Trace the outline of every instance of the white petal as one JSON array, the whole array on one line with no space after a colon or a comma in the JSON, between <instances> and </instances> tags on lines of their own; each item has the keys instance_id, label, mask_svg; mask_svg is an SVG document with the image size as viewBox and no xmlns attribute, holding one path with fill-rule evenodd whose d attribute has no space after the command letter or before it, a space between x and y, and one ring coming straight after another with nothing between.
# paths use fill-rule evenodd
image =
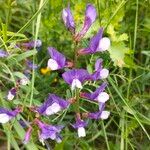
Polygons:
<instances>
[{"instance_id":1,"label":"white petal","mask_svg":"<svg viewBox=\"0 0 150 150\"><path fill-rule=\"evenodd\" d=\"M13 100L14 96L9 90L7 97L8 100Z\"/></svg>"},{"instance_id":2,"label":"white petal","mask_svg":"<svg viewBox=\"0 0 150 150\"><path fill-rule=\"evenodd\" d=\"M82 89L83 88L81 82L77 79L73 79L71 87L71 88L73 91L76 87Z\"/></svg>"},{"instance_id":3,"label":"white petal","mask_svg":"<svg viewBox=\"0 0 150 150\"><path fill-rule=\"evenodd\" d=\"M99 43L99 49L98 47L99 51L104 51L109 49L110 45L110 39L106 37L105 37L101 39Z\"/></svg>"},{"instance_id":4,"label":"white petal","mask_svg":"<svg viewBox=\"0 0 150 150\"><path fill-rule=\"evenodd\" d=\"M58 63L53 59L49 59L47 65L49 69L53 70L57 70L58 68Z\"/></svg>"},{"instance_id":5,"label":"white petal","mask_svg":"<svg viewBox=\"0 0 150 150\"><path fill-rule=\"evenodd\" d=\"M101 79L103 79L107 78L109 74L109 70L105 69L103 69L100 71L100 75Z\"/></svg>"},{"instance_id":6,"label":"white petal","mask_svg":"<svg viewBox=\"0 0 150 150\"><path fill-rule=\"evenodd\" d=\"M101 119L107 119L109 117L110 113L111 112L106 111L102 111L101 115Z\"/></svg>"},{"instance_id":7,"label":"white petal","mask_svg":"<svg viewBox=\"0 0 150 150\"><path fill-rule=\"evenodd\" d=\"M60 105L56 103L53 103L52 105L47 108L45 112L47 115L51 115L56 113L60 111L61 109Z\"/></svg>"},{"instance_id":8,"label":"white petal","mask_svg":"<svg viewBox=\"0 0 150 150\"><path fill-rule=\"evenodd\" d=\"M109 95L105 92L101 92L96 99L96 101L97 99L99 103L100 102L105 103L108 99L109 101Z\"/></svg>"},{"instance_id":9,"label":"white petal","mask_svg":"<svg viewBox=\"0 0 150 150\"><path fill-rule=\"evenodd\" d=\"M0 123L5 123L9 121L10 119L10 118L7 114L3 113L1 114L0 115Z\"/></svg>"},{"instance_id":10,"label":"white petal","mask_svg":"<svg viewBox=\"0 0 150 150\"><path fill-rule=\"evenodd\" d=\"M83 127L79 127L78 130L78 137L85 137L86 135L85 128Z\"/></svg>"},{"instance_id":11,"label":"white petal","mask_svg":"<svg viewBox=\"0 0 150 150\"><path fill-rule=\"evenodd\" d=\"M20 84L23 85L27 85L29 83L29 79L27 78L23 78L20 80Z\"/></svg>"}]
</instances>

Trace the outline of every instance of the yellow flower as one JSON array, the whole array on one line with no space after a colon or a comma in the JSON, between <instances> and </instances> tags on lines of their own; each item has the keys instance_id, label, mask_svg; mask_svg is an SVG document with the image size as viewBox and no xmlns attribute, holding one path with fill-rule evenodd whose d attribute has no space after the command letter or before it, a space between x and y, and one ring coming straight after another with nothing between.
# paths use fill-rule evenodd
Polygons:
<instances>
[{"instance_id":1,"label":"yellow flower","mask_svg":"<svg viewBox=\"0 0 150 150\"><path fill-rule=\"evenodd\" d=\"M46 67L47 68L41 68L40 70L43 75L50 74L51 69L50 71L50 69Z\"/></svg>"}]
</instances>

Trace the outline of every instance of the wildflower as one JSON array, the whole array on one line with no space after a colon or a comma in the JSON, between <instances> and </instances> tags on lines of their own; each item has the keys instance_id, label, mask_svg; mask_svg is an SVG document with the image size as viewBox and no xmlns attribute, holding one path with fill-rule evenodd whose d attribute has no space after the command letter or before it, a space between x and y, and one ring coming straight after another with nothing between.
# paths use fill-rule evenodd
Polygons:
<instances>
[{"instance_id":1,"label":"wildflower","mask_svg":"<svg viewBox=\"0 0 150 150\"><path fill-rule=\"evenodd\" d=\"M105 67L104 69L102 65L103 60L101 59L97 59L95 65L95 72L91 75L91 79L95 81L99 79L103 79L107 78L109 74L109 69L108 71Z\"/></svg>"},{"instance_id":2,"label":"wildflower","mask_svg":"<svg viewBox=\"0 0 150 150\"><path fill-rule=\"evenodd\" d=\"M9 54L5 51L1 49L0 50L0 58L7 57L8 55Z\"/></svg>"},{"instance_id":3,"label":"wildflower","mask_svg":"<svg viewBox=\"0 0 150 150\"><path fill-rule=\"evenodd\" d=\"M17 90L15 89L17 88L13 88L10 90L9 91L7 95L7 99L9 100L13 100L16 95Z\"/></svg>"},{"instance_id":4,"label":"wildflower","mask_svg":"<svg viewBox=\"0 0 150 150\"><path fill-rule=\"evenodd\" d=\"M64 23L68 30L73 34L75 33L75 26L74 19L70 10L70 6L68 4L68 8L63 9L62 16Z\"/></svg>"},{"instance_id":5,"label":"wildflower","mask_svg":"<svg viewBox=\"0 0 150 150\"><path fill-rule=\"evenodd\" d=\"M73 65L67 61L64 55L59 52L54 48L52 47L48 47L48 52L51 57L51 59L49 59L47 64L48 68L52 70L56 70L61 69L65 67L70 67Z\"/></svg>"},{"instance_id":6,"label":"wildflower","mask_svg":"<svg viewBox=\"0 0 150 150\"><path fill-rule=\"evenodd\" d=\"M34 70L38 68L38 65L37 64L33 64L33 62L29 60L26 61L27 66L29 69L33 69Z\"/></svg>"},{"instance_id":7,"label":"wildflower","mask_svg":"<svg viewBox=\"0 0 150 150\"><path fill-rule=\"evenodd\" d=\"M38 48L42 46L42 41L38 39L39 40L35 40L28 42L22 43L18 45L16 45L20 47L21 46L27 49L31 49L34 48L34 44L36 48Z\"/></svg>"},{"instance_id":8,"label":"wildflower","mask_svg":"<svg viewBox=\"0 0 150 150\"><path fill-rule=\"evenodd\" d=\"M96 20L96 16L97 16L96 10L94 6L90 4L89 3L86 7L85 16L84 23L83 27L80 32L76 35L75 40L80 41L80 40L86 33L90 27L94 22Z\"/></svg>"},{"instance_id":9,"label":"wildflower","mask_svg":"<svg viewBox=\"0 0 150 150\"><path fill-rule=\"evenodd\" d=\"M37 119L35 119L35 123L37 124L40 129L39 138L40 142L44 143L44 140L49 139L49 138L53 140L56 140L59 144L62 140L61 139L60 133L63 127L64 126L55 126L46 124Z\"/></svg>"},{"instance_id":10,"label":"wildflower","mask_svg":"<svg viewBox=\"0 0 150 150\"><path fill-rule=\"evenodd\" d=\"M78 53L80 55L88 54L92 54L97 52L100 51L104 51L108 49L109 49L110 45L110 41L109 38L105 37L102 38L103 32L103 28L100 28L97 34L91 38L90 42L89 47L85 48L79 50Z\"/></svg>"},{"instance_id":11,"label":"wildflower","mask_svg":"<svg viewBox=\"0 0 150 150\"><path fill-rule=\"evenodd\" d=\"M26 77L22 78L20 81L20 85L27 85L29 83L29 79Z\"/></svg>"},{"instance_id":12,"label":"wildflower","mask_svg":"<svg viewBox=\"0 0 150 150\"><path fill-rule=\"evenodd\" d=\"M9 110L5 108L0 107L0 123L6 123L13 118L17 116L16 115L22 111L20 108L16 108L16 109L12 111L13 110Z\"/></svg>"},{"instance_id":13,"label":"wildflower","mask_svg":"<svg viewBox=\"0 0 150 150\"><path fill-rule=\"evenodd\" d=\"M87 123L79 118L77 118L76 123L72 125L73 127L73 128L77 129L78 133L78 137L85 137L86 135L85 128L83 128L87 126Z\"/></svg>"},{"instance_id":14,"label":"wildflower","mask_svg":"<svg viewBox=\"0 0 150 150\"><path fill-rule=\"evenodd\" d=\"M29 142L31 136L32 128L33 127L29 127L26 133L24 138L23 143L26 144Z\"/></svg>"},{"instance_id":15,"label":"wildflower","mask_svg":"<svg viewBox=\"0 0 150 150\"><path fill-rule=\"evenodd\" d=\"M49 94L48 98L47 99L44 103L43 105L38 108L37 107L37 111L41 114L46 115L50 115L55 114L60 111L68 107L69 106L69 102L61 98L54 94Z\"/></svg>"},{"instance_id":16,"label":"wildflower","mask_svg":"<svg viewBox=\"0 0 150 150\"><path fill-rule=\"evenodd\" d=\"M49 74L51 70L47 67L45 68L41 68L40 70L43 75L47 74L48 72Z\"/></svg>"},{"instance_id":17,"label":"wildflower","mask_svg":"<svg viewBox=\"0 0 150 150\"><path fill-rule=\"evenodd\" d=\"M75 88L79 88L82 89L82 84L85 80L89 79L89 75L87 71L83 69L72 69L74 70L70 70L64 73L63 74L62 76L66 83L69 83L67 84L71 85L71 89L74 90Z\"/></svg>"}]
</instances>

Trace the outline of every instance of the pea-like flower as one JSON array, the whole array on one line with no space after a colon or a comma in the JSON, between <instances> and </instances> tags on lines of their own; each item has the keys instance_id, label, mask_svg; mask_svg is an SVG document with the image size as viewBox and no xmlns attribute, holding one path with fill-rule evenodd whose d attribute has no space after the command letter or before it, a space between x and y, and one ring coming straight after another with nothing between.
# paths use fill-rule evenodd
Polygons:
<instances>
[{"instance_id":1,"label":"pea-like flower","mask_svg":"<svg viewBox=\"0 0 150 150\"><path fill-rule=\"evenodd\" d=\"M17 91L16 88L12 88L12 89L8 91L7 98L7 100L13 100L16 95Z\"/></svg>"},{"instance_id":2,"label":"pea-like flower","mask_svg":"<svg viewBox=\"0 0 150 150\"><path fill-rule=\"evenodd\" d=\"M86 135L85 128L83 128L87 126L87 122L84 121L79 118L75 121L77 122L71 126L73 126L73 128L77 129L78 135L78 137L85 137Z\"/></svg>"},{"instance_id":3,"label":"pea-like flower","mask_svg":"<svg viewBox=\"0 0 150 150\"><path fill-rule=\"evenodd\" d=\"M61 129L62 131L63 126L59 126L49 125L44 123L37 119L36 118L35 122L38 126L40 129L39 138L40 142L44 143L44 140L49 139L49 138L53 140L56 140L59 144L62 140L60 135Z\"/></svg>"},{"instance_id":4,"label":"pea-like flower","mask_svg":"<svg viewBox=\"0 0 150 150\"><path fill-rule=\"evenodd\" d=\"M62 17L65 25L69 31L73 34L75 33L75 26L74 19L71 12L70 7L68 4L68 8L63 9L62 13Z\"/></svg>"},{"instance_id":5,"label":"pea-like flower","mask_svg":"<svg viewBox=\"0 0 150 150\"><path fill-rule=\"evenodd\" d=\"M55 114L60 111L67 108L69 105L70 104L69 101L67 101L61 98L54 94L49 94L48 98L47 99L44 103L43 105L38 108L37 107L37 111L41 114L46 115L50 115Z\"/></svg>"},{"instance_id":6,"label":"pea-like flower","mask_svg":"<svg viewBox=\"0 0 150 150\"><path fill-rule=\"evenodd\" d=\"M5 51L1 49L0 50L0 58L7 57L8 55L9 54Z\"/></svg>"},{"instance_id":7,"label":"pea-like flower","mask_svg":"<svg viewBox=\"0 0 150 150\"><path fill-rule=\"evenodd\" d=\"M80 49L78 52L79 55L90 54L92 54L100 51L100 52L108 50L110 46L110 39L106 37L102 37L103 33L103 28L100 28L97 34L91 38L89 46L86 48Z\"/></svg>"},{"instance_id":8,"label":"pea-like flower","mask_svg":"<svg viewBox=\"0 0 150 150\"><path fill-rule=\"evenodd\" d=\"M30 49L34 48L34 44L36 49L37 48L38 48L42 46L42 41L38 39L36 40L35 40L27 42L21 43L16 46L21 47L23 47L27 49Z\"/></svg>"},{"instance_id":9,"label":"pea-like flower","mask_svg":"<svg viewBox=\"0 0 150 150\"><path fill-rule=\"evenodd\" d=\"M77 41L81 41L80 40L86 33L89 29L96 19L97 14L96 11L95 7L93 5L89 4L86 6L85 16L83 28L81 30L76 36L75 38Z\"/></svg>"},{"instance_id":10,"label":"pea-like flower","mask_svg":"<svg viewBox=\"0 0 150 150\"><path fill-rule=\"evenodd\" d=\"M95 65L95 70L93 74L91 75L91 79L95 81L99 79L103 79L107 78L109 74L109 70L105 68L103 68L102 64L103 60L101 59L97 59Z\"/></svg>"},{"instance_id":11,"label":"pea-like flower","mask_svg":"<svg viewBox=\"0 0 150 150\"><path fill-rule=\"evenodd\" d=\"M82 83L86 80L90 78L89 74L88 73L85 69L74 69L70 70L64 73L63 74L62 76L66 83L69 83L67 84L71 85L71 89L74 90L75 88L79 88L82 89L83 87L82 88Z\"/></svg>"},{"instance_id":12,"label":"pea-like flower","mask_svg":"<svg viewBox=\"0 0 150 150\"><path fill-rule=\"evenodd\" d=\"M72 63L67 61L65 56L59 52L54 48L52 47L48 47L48 52L51 57L48 61L47 66L48 68L52 70L56 70L61 69L65 67L72 67L73 64Z\"/></svg>"},{"instance_id":13,"label":"pea-like flower","mask_svg":"<svg viewBox=\"0 0 150 150\"><path fill-rule=\"evenodd\" d=\"M31 135L32 131L32 127L29 127L26 133L24 138L23 143L26 144L29 142Z\"/></svg>"},{"instance_id":14,"label":"pea-like flower","mask_svg":"<svg viewBox=\"0 0 150 150\"><path fill-rule=\"evenodd\" d=\"M0 107L0 123L6 123L13 118L17 116L17 114L21 112L22 111L21 108L17 108L14 110L9 110L5 108Z\"/></svg>"}]
</instances>

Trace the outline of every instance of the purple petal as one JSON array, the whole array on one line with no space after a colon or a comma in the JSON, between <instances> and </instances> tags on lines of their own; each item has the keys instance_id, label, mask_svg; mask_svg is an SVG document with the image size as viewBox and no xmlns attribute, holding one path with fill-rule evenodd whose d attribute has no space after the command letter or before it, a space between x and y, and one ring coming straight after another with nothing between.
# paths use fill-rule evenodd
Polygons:
<instances>
[{"instance_id":1,"label":"purple petal","mask_svg":"<svg viewBox=\"0 0 150 150\"><path fill-rule=\"evenodd\" d=\"M62 76L66 83L70 84L71 86L73 79L78 79L82 84L85 80L89 79L89 75L87 71L84 69L72 69L74 70L70 70L62 74Z\"/></svg>"},{"instance_id":2,"label":"purple petal","mask_svg":"<svg viewBox=\"0 0 150 150\"><path fill-rule=\"evenodd\" d=\"M73 34L75 33L75 25L74 20L72 14L70 10L70 6L68 4L68 8L63 9L62 16L64 23L68 30Z\"/></svg>"},{"instance_id":3,"label":"purple petal","mask_svg":"<svg viewBox=\"0 0 150 150\"><path fill-rule=\"evenodd\" d=\"M103 60L100 58L101 59L97 59L95 65L95 71L101 70L102 68L102 64Z\"/></svg>"},{"instance_id":4,"label":"purple petal","mask_svg":"<svg viewBox=\"0 0 150 150\"><path fill-rule=\"evenodd\" d=\"M58 69L64 68L66 64L66 59L64 55L59 52L54 48L52 47L48 47L48 52L52 59L56 61L58 65Z\"/></svg>"},{"instance_id":5,"label":"purple petal","mask_svg":"<svg viewBox=\"0 0 150 150\"><path fill-rule=\"evenodd\" d=\"M28 67L29 68L34 70L38 68L38 65L37 64L33 64L33 62L29 60L27 60L26 63Z\"/></svg>"},{"instance_id":6,"label":"purple petal","mask_svg":"<svg viewBox=\"0 0 150 150\"><path fill-rule=\"evenodd\" d=\"M26 144L29 142L32 130L32 129L33 128L29 127L26 133L24 138L23 143Z\"/></svg>"},{"instance_id":7,"label":"purple petal","mask_svg":"<svg viewBox=\"0 0 150 150\"><path fill-rule=\"evenodd\" d=\"M82 127L86 127L87 126L87 122L84 121L80 119L77 119L75 124L71 125L74 126L72 127L76 129Z\"/></svg>"},{"instance_id":8,"label":"purple petal","mask_svg":"<svg viewBox=\"0 0 150 150\"><path fill-rule=\"evenodd\" d=\"M8 55L9 54L5 51L0 49L0 58L7 57Z\"/></svg>"},{"instance_id":9,"label":"purple petal","mask_svg":"<svg viewBox=\"0 0 150 150\"><path fill-rule=\"evenodd\" d=\"M36 48L43 46L42 45L42 41L40 40L33 40L35 41L25 42L27 43L22 43L21 46L28 48L26 49L30 49L34 48L34 44Z\"/></svg>"}]
</instances>

